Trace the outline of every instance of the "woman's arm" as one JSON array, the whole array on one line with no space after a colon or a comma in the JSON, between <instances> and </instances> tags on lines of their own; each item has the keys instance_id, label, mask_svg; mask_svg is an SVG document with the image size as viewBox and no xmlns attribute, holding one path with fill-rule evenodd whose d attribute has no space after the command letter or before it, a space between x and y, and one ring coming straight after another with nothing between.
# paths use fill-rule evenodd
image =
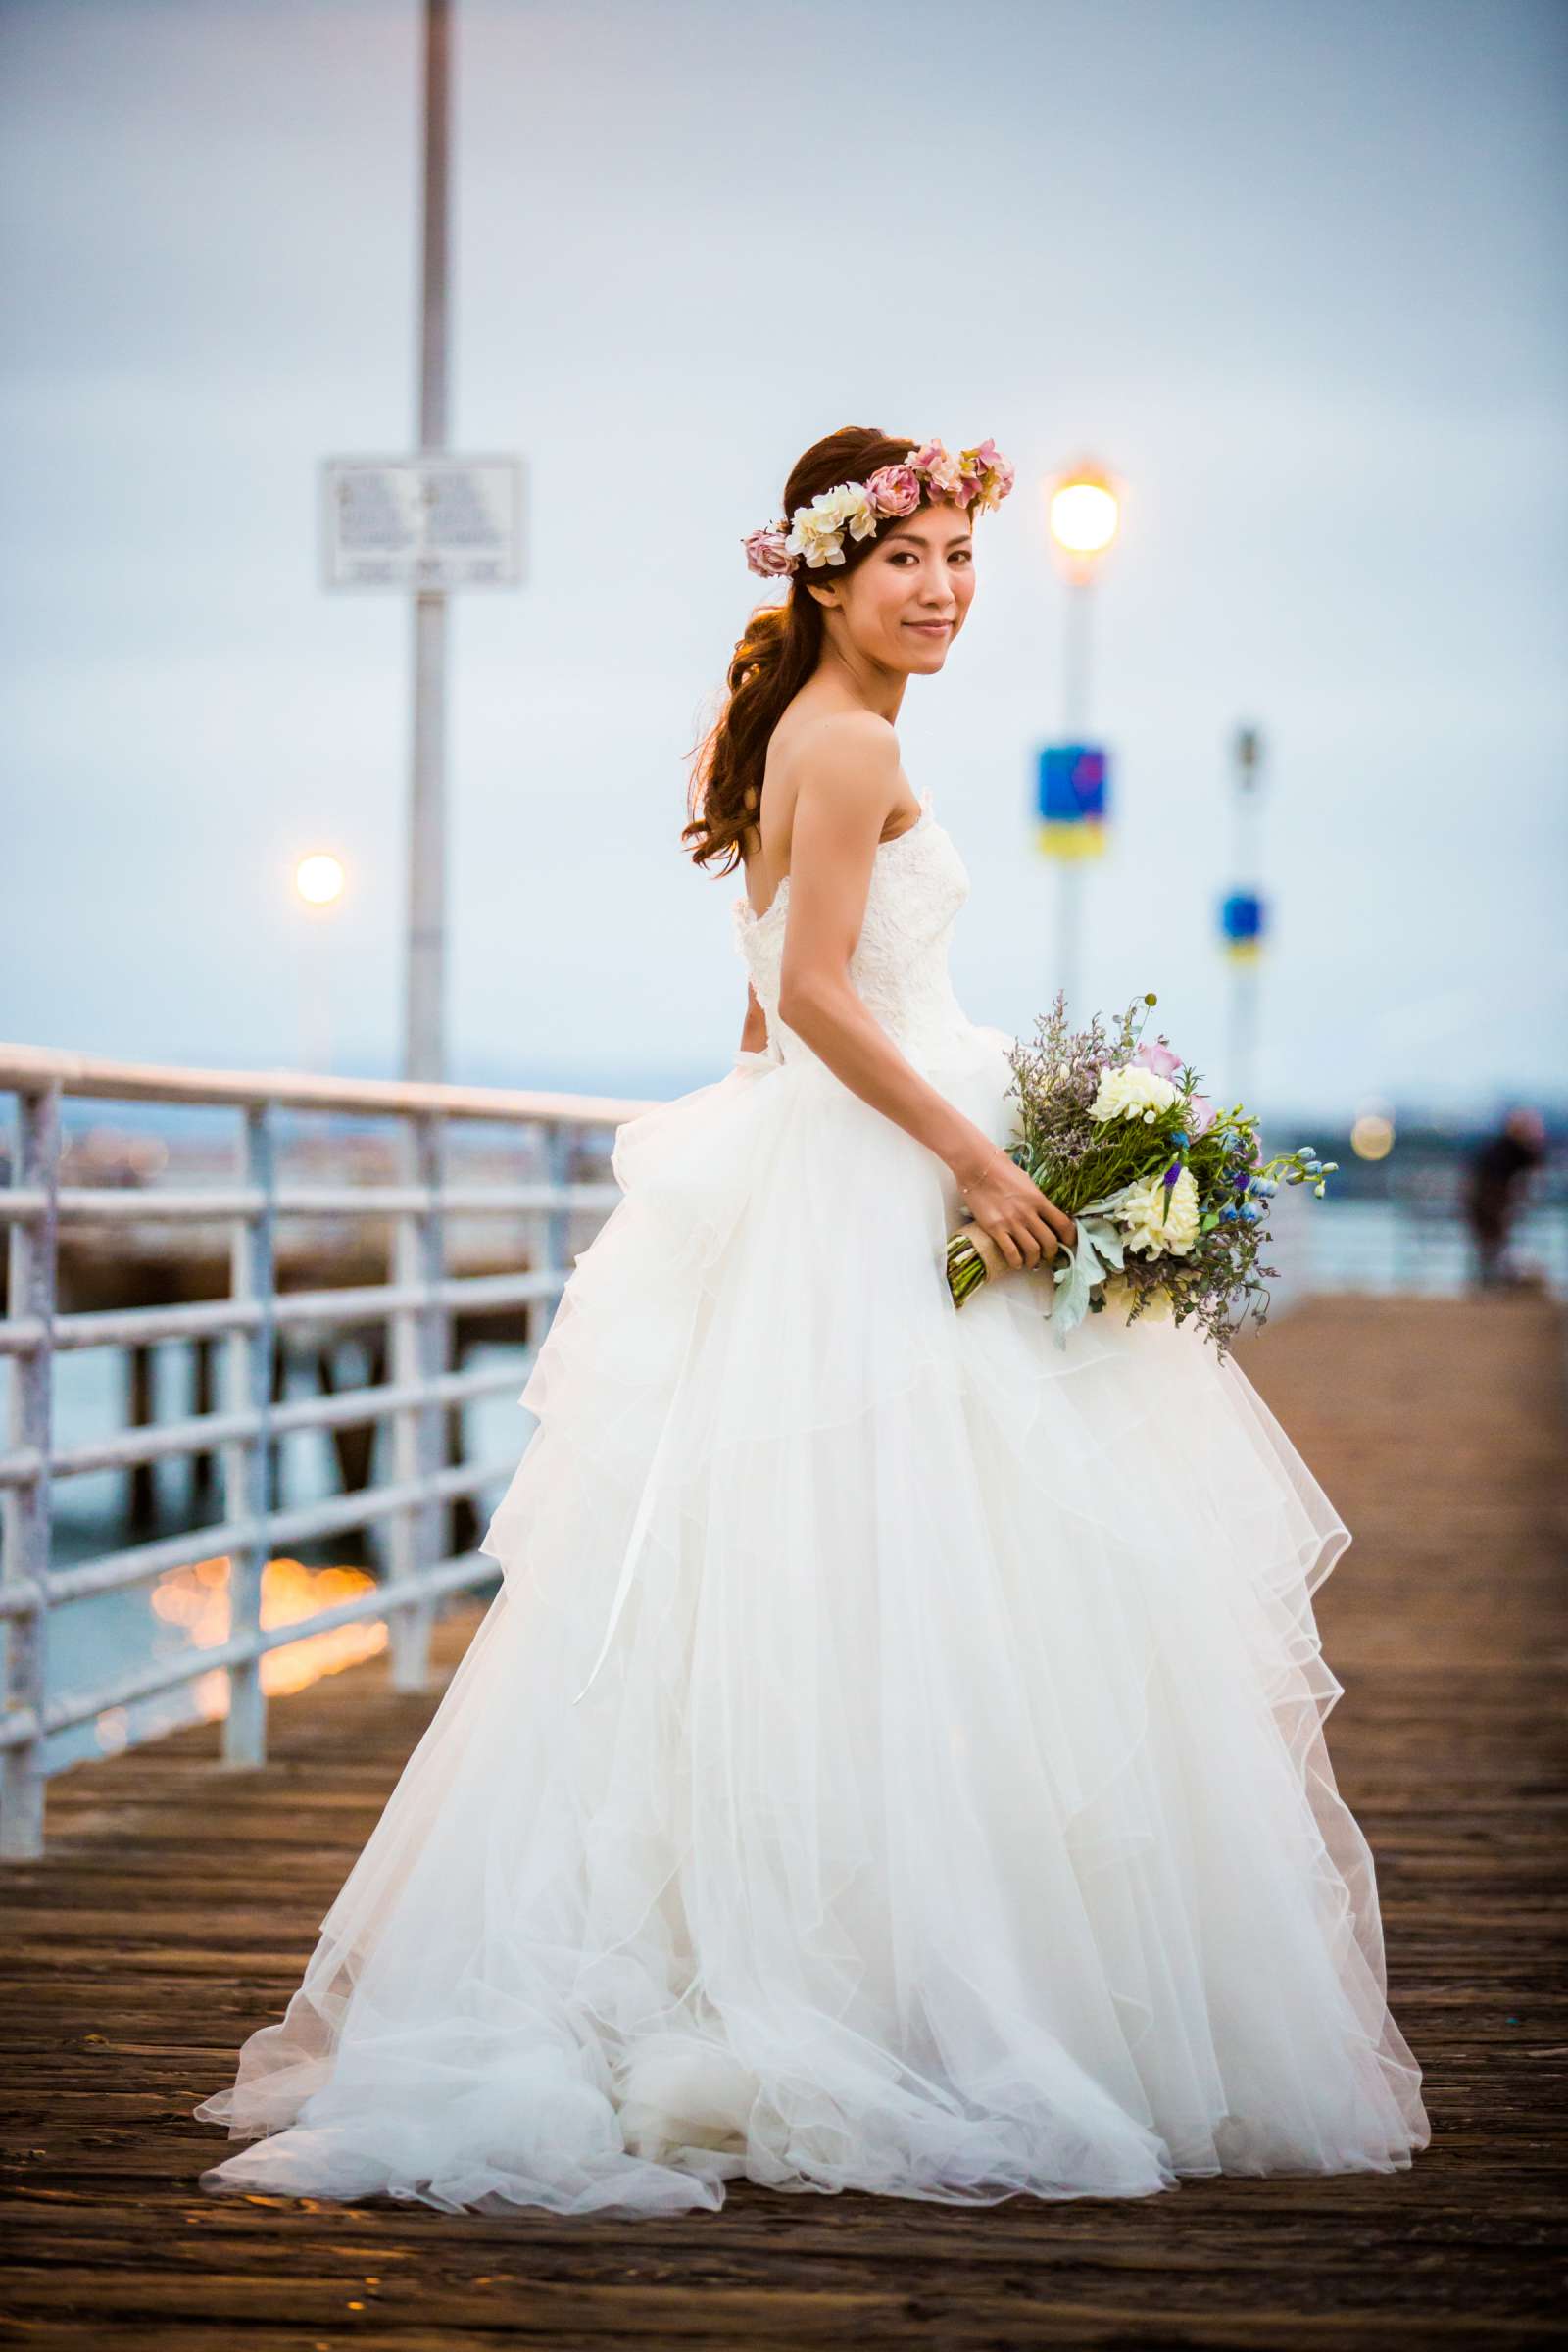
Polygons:
<instances>
[{"instance_id":1,"label":"woman's arm","mask_svg":"<svg viewBox=\"0 0 1568 2352\"><path fill-rule=\"evenodd\" d=\"M846 1086L935 1152L952 1171L977 1223L992 1235L1010 1266L1035 1265L1076 1238L1073 1225L987 1134L919 1074L869 1011L853 985L848 969L861 930L880 831L898 803L899 748L892 725L869 711L834 715L817 724L795 806L790 852L790 891L781 964L780 1015Z\"/></svg>"}]
</instances>

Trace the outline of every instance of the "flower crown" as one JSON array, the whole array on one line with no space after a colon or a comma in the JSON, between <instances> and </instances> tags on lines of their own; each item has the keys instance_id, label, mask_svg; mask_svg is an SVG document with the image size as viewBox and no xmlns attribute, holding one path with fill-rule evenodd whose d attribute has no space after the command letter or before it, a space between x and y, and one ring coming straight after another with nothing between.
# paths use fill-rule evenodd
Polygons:
<instances>
[{"instance_id":1,"label":"flower crown","mask_svg":"<svg viewBox=\"0 0 1568 2352\"><path fill-rule=\"evenodd\" d=\"M926 493L982 513L994 510L1014 486L1014 469L989 439L954 458L936 439L908 451L903 463L880 466L864 482L851 481L828 490L794 511L793 516L743 537L749 568L763 577L794 574L803 557L809 569L844 564L844 531L858 541L873 535L881 518L911 514Z\"/></svg>"}]
</instances>

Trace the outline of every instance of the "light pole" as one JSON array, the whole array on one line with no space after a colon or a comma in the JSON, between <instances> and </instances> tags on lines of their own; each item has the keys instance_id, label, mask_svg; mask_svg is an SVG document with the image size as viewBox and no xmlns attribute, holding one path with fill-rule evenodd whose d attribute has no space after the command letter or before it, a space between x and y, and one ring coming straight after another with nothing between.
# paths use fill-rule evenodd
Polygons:
<instances>
[{"instance_id":1,"label":"light pole","mask_svg":"<svg viewBox=\"0 0 1568 2352\"><path fill-rule=\"evenodd\" d=\"M420 587L414 596L413 694L404 1075L412 1080L440 1081L446 1074L446 703L447 597L444 589ZM451 95L449 0L425 0L418 446L421 454L445 450L448 440L448 270L450 231L449 175Z\"/></svg>"},{"instance_id":2,"label":"light pole","mask_svg":"<svg viewBox=\"0 0 1568 2352\"><path fill-rule=\"evenodd\" d=\"M1231 967L1226 1086L1230 1097L1255 1104L1260 961L1266 924L1266 907L1260 893L1260 795L1263 748L1260 730L1254 725L1238 726L1233 742L1235 785L1231 890L1222 904L1220 921L1223 948Z\"/></svg>"},{"instance_id":3,"label":"light pole","mask_svg":"<svg viewBox=\"0 0 1568 2352\"><path fill-rule=\"evenodd\" d=\"M414 453L334 455L322 461L319 507L324 585L327 589L389 591L409 598L412 632L411 739L407 772L406 947L402 1013L402 1071L413 1081L435 1082L447 1076L447 741L449 600L455 588L516 588L522 581L522 463L514 454L461 455L450 448L449 400L452 100L452 37L456 0L422 0L422 116L416 448Z\"/></svg>"},{"instance_id":4,"label":"light pole","mask_svg":"<svg viewBox=\"0 0 1568 2352\"><path fill-rule=\"evenodd\" d=\"M1042 847L1057 865L1057 982L1073 1007L1081 981L1082 868L1085 858L1104 851L1105 760L1090 743L1091 647L1091 595L1103 557L1116 537L1120 519L1121 488L1100 464L1087 459L1046 483L1050 539L1065 581L1061 704L1062 755L1055 771L1061 782L1057 800L1043 807ZM1081 792L1095 791L1096 799L1074 801L1074 778L1082 779Z\"/></svg>"}]
</instances>

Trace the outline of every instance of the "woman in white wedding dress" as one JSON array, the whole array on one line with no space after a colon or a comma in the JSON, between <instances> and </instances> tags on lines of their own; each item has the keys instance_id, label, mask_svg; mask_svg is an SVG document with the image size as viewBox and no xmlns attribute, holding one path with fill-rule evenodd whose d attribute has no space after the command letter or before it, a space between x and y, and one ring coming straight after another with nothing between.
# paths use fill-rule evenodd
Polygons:
<instances>
[{"instance_id":1,"label":"woman in white wedding dress","mask_svg":"<svg viewBox=\"0 0 1568 2352\"><path fill-rule=\"evenodd\" d=\"M948 979L948 941L970 885L955 838L904 781L893 725L908 676L938 674L973 595L973 525L1011 486L1003 458L847 429L812 447L789 477L784 521L746 540L752 568L788 579L785 601L755 612L697 768L689 838L697 862L745 859L734 928L751 983L740 1055L724 1077L620 1126L612 1165L624 1197L573 1270L520 1397L538 1423L483 1541L504 1582L329 1914L286 2014L245 2041L235 2082L195 2110L248 2142L201 2176L210 2190L416 2198L445 2209L657 2212L722 2205L725 2180L964 2202L1152 2193L1189 2175L1394 2171L1427 2140L1417 2069L1388 2010L1373 1864L1333 1778L1321 1728L1340 1688L1320 1655L1310 1596L1350 1537L1246 1375L1190 1328L1097 1315L1056 1349L1045 1314L1065 1219L1009 1160L1008 1037L966 1019ZM1017 1268L955 1310L943 1272L946 1234L967 1210Z\"/></svg>"}]
</instances>

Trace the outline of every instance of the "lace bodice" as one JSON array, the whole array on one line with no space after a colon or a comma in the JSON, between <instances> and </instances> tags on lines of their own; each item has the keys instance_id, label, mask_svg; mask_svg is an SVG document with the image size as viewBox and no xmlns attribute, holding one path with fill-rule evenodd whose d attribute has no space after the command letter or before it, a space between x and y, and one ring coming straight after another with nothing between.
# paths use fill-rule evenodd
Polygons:
<instances>
[{"instance_id":1,"label":"lace bodice","mask_svg":"<svg viewBox=\"0 0 1568 2352\"><path fill-rule=\"evenodd\" d=\"M861 931L849 968L853 984L867 1007L910 1058L917 1059L970 1026L953 990L947 956L955 919L969 893L969 877L953 839L933 815L928 792L917 824L876 848ZM809 1054L811 1051L779 1017L778 1001L789 885L786 874L765 911L758 916L743 893L732 902L735 938L768 1023L767 1058L778 1062Z\"/></svg>"}]
</instances>

